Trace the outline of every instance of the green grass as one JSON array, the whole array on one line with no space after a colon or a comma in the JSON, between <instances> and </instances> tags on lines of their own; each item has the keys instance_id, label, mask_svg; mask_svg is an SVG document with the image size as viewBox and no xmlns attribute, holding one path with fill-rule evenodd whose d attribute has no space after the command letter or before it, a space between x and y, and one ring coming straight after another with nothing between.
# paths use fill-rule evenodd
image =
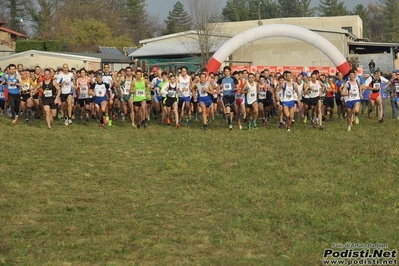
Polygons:
<instances>
[{"instance_id":1,"label":"green grass","mask_svg":"<svg viewBox=\"0 0 399 266\"><path fill-rule=\"evenodd\" d=\"M272 120L268 127L249 131L227 130L226 123L219 118L210 122L209 131L202 131L200 121L178 129L164 127L151 120L147 129L134 129L118 120L114 126L100 130L94 121L87 126L79 125L79 120L67 127L57 120L51 131L47 129L44 121L14 124L4 116L0 118L0 130L2 153L0 164L0 265L321 265L323 251L334 243L388 243L390 248L397 248L399 241L398 229L399 207L397 179L398 175L399 139L397 135L399 121L388 118L382 125L361 115L359 124L347 133L345 122L337 119L324 123L325 131L314 130L309 124L296 123L290 133L278 129L276 120Z\"/></svg>"}]
</instances>

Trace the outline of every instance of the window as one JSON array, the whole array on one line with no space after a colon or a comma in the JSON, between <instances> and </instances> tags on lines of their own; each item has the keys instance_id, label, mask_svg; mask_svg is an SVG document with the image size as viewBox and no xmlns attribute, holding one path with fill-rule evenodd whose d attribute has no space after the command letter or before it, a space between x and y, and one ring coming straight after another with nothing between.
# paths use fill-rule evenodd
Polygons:
<instances>
[{"instance_id":1,"label":"window","mask_svg":"<svg viewBox=\"0 0 399 266\"><path fill-rule=\"evenodd\" d=\"M342 27L343 30L347 30L349 33L353 34L353 30L352 27Z\"/></svg>"}]
</instances>

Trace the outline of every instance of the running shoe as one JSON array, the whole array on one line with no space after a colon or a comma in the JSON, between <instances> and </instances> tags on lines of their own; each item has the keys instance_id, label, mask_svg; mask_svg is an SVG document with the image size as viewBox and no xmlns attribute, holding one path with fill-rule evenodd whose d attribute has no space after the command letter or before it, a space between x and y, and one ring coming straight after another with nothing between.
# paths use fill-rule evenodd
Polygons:
<instances>
[{"instance_id":1,"label":"running shoe","mask_svg":"<svg viewBox=\"0 0 399 266\"><path fill-rule=\"evenodd\" d=\"M233 129L232 125L229 125L229 130L231 131Z\"/></svg>"},{"instance_id":2,"label":"running shoe","mask_svg":"<svg viewBox=\"0 0 399 266\"><path fill-rule=\"evenodd\" d=\"M18 123L18 117L14 117L16 118L11 122L14 124Z\"/></svg>"},{"instance_id":3,"label":"running shoe","mask_svg":"<svg viewBox=\"0 0 399 266\"><path fill-rule=\"evenodd\" d=\"M258 129L258 126L256 121L254 121L253 124L254 129Z\"/></svg>"},{"instance_id":4,"label":"running shoe","mask_svg":"<svg viewBox=\"0 0 399 266\"><path fill-rule=\"evenodd\" d=\"M354 122L357 126L359 124L359 120L357 116L355 119L355 122Z\"/></svg>"},{"instance_id":5,"label":"running shoe","mask_svg":"<svg viewBox=\"0 0 399 266\"><path fill-rule=\"evenodd\" d=\"M64 125L67 126L69 125L68 119L64 118Z\"/></svg>"}]
</instances>

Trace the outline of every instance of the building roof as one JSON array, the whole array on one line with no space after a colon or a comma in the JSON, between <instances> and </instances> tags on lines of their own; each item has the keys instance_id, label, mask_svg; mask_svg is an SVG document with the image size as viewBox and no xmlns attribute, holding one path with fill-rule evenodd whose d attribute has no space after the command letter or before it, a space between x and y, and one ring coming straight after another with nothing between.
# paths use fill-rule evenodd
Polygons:
<instances>
[{"instance_id":1,"label":"building roof","mask_svg":"<svg viewBox=\"0 0 399 266\"><path fill-rule=\"evenodd\" d=\"M136 47L123 47L123 51L124 51L126 56L127 56L137 50L139 49Z\"/></svg>"},{"instance_id":2,"label":"building roof","mask_svg":"<svg viewBox=\"0 0 399 266\"><path fill-rule=\"evenodd\" d=\"M2 59L7 59L18 58L22 56L28 55L32 56L33 55L38 55L54 57L58 58L63 59L63 58L68 59L84 61L88 61L106 63L131 63L133 62L131 58L123 55L116 55L101 53L78 53L66 52L62 53L56 52L40 51L34 50L25 51L0 58L0 63Z\"/></svg>"},{"instance_id":3,"label":"building roof","mask_svg":"<svg viewBox=\"0 0 399 266\"><path fill-rule=\"evenodd\" d=\"M131 57L146 57L171 55L172 56L178 55L197 54L201 53L200 49L197 43L193 41L189 42L184 42L176 41L174 42L151 42L147 44L133 52L128 55ZM219 40L209 52L215 52L226 40Z\"/></svg>"},{"instance_id":4,"label":"building roof","mask_svg":"<svg viewBox=\"0 0 399 266\"><path fill-rule=\"evenodd\" d=\"M116 55L124 55L115 47L111 47L99 46L99 49L101 53L111 54Z\"/></svg>"},{"instance_id":5,"label":"building roof","mask_svg":"<svg viewBox=\"0 0 399 266\"><path fill-rule=\"evenodd\" d=\"M2 31L10 33L10 34L15 35L19 37L29 38L28 37L28 36L24 34L17 32L5 27L1 26L0 27L0 31Z\"/></svg>"},{"instance_id":6,"label":"building roof","mask_svg":"<svg viewBox=\"0 0 399 266\"><path fill-rule=\"evenodd\" d=\"M176 33L160 36L152 38L146 39L139 41L140 44L146 44L151 42L155 42L164 40L178 37L183 36L192 35L196 36L197 34L198 33L194 30L190 30L188 31L187 31ZM234 36L234 34L215 33L211 33L209 34L210 36L219 37L230 38Z\"/></svg>"},{"instance_id":7,"label":"building roof","mask_svg":"<svg viewBox=\"0 0 399 266\"><path fill-rule=\"evenodd\" d=\"M22 56L30 55L30 56L34 55L38 55L54 57L61 58L59 59L65 58L78 60L100 62L100 59L96 57L93 57L81 55L77 55L62 53L43 51L33 50L30 50L18 53L17 53L7 56L0 58L0 62L7 59L18 58Z\"/></svg>"},{"instance_id":8,"label":"building roof","mask_svg":"<svg viewBox=\"0 0 399 266\"><path fill-rule=\"evenodd\" d=\"M398 47L399 45L399 43L389 43L371 42L348 42L348 45L361 46L370 46L387 47Z\"/></svg>"},{"instance_id":9,"label":"building roof","mask_svg":"<svg viewBox=\"0 0 399 266\"><path fill-rule=\"evenodd\" d=\"M64 53L68 55L81 56L87 56L101 60L102 63L131 63L133 62L132 58L124 55L118 55L103 53L84 53L70 52L66 52Z\"/></svg>"}]
</instances>

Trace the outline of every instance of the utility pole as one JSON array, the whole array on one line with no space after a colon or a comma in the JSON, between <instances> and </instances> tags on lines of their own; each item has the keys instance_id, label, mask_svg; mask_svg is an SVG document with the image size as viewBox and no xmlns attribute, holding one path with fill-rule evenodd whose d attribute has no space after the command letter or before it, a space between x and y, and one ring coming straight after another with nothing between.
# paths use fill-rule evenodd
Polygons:
<instances>
[{"instance_id":1,"label":"utility pole","mask_svg":"<svg viewBox=\"0 0 399 266\"><path fill-rule=\"evenodd\" d=\"M262 2L259 0L258 3L258 26L261 26L262 25L261 18L260 5L261 7Z\"/></svg>"}]
</instances>

